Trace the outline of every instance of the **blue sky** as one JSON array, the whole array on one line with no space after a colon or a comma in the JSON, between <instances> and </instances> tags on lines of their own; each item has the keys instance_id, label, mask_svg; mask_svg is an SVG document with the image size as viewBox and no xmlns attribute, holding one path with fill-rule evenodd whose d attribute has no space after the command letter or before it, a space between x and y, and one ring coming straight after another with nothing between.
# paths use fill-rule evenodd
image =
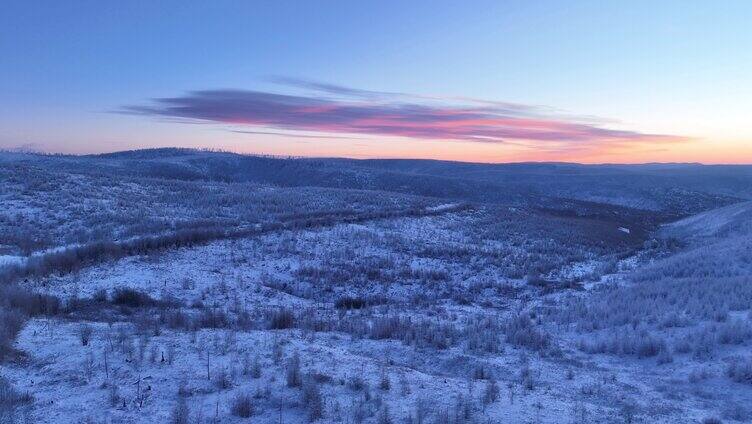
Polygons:
<instances>
[{"instance_id":1,"label":"blue sky","mask_svg":"<svg viewBox=\"0 0 752 424\"><path fill-rule=\"evenodd\" d=\"M75 1L65 2L5 1L0 19L0 147L11 148L28 144L41 150L79 153L174 145L221 148L246 152L318 156L387 157L426 157L483 161L558 160L623 162L664 161L752 162L752 125L747 117L752 103L752 59L751 2L674 1L652 2L521 2L485 1L463 2L355 2L337 1L295 2ZM215 90L261 93L303 97L308 102L367 109L369 123L400 110L431 109L430 131L419 132L341 121L335 126L301 125L300 110L281 109L284 119L259 119L254 115L237 120L238 109L186 114L155 108L155 99L166 98L195 101L191 92ZM461 133L435 131L448 125L435 117L476 109L477 103L471 98L518 105L516 116L507 116L508 109L485 111L463 125ZM309 85L282 83L286 78L378 93L375 99L312 90ZM541 137L508 130L517 127L523 125L558 129ZM417 117L412 113L398 116L401 121ZM522 113L522 106L535 112Z\"/></svg>"}]
</instances>

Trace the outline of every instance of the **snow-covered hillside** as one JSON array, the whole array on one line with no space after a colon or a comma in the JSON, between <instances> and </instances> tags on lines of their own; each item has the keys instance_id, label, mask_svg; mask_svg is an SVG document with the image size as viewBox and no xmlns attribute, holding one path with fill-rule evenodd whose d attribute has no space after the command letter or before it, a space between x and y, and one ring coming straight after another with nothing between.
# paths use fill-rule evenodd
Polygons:
<instances>
[{"instance_id":1,"label":"snow-covered hillside","mask_svg":"<svg viewBox=\"0 0 752 424\"><path fill-rule=\"evenodd\" d=\"M751 203L735 203L729 193L744 194L730 183L700 194L685 186L681 167L590 167L528 164L504 167L420 161L287 160L185 150L133 151L87 158L0 154L1 199L6 209L0 213L0 422L77 423L205 423L209 422L320 423L685 423L750 422L752 418L752 288ZM628 173L661 190L632 190L620 200L612 188ZM516 176L525 183L510 189L506 181ZM589 192L574 193L576 184L591 184ZM699 209L705 212L670 223L677 217ZM567 178L575 184L565 191L558 178Z\"/></svg>"},{"instance_id":2,"label":"snow-covered hillside","mask_svg":"<svg viewBox=\"0 0 752 424\"><path fill-rule=\"evenodd\" d=\"M730 238L740 236L752 236L752 202L742 202L697 214L683 219L665 226L662 233L669 236L697 241L701 240Z\"/></svg>"}]
</instances>

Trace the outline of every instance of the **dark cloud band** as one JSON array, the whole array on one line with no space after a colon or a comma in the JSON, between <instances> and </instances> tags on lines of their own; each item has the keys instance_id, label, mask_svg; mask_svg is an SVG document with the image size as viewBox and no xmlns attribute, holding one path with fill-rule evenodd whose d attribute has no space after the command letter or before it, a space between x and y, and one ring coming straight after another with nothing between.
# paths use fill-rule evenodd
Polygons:
<instances>
[{"instance_id":1,"label":"dark cloud band","mask_svg":"<svg viewBox=\"0 0 752 424\"><path fill-rule=\"evenodd\" d=\"M155 99L151 105L125 106L122 112L209 122L288 130L351 134L364 134L426 139L484 142L502 142L506 140L523 140L539 142L616 143L639 141L679 141L682 137L610 129L571 118L562 118L541 114L538 108L510 103L473 101L462 104L451 104L447 101L408 96L400 93L383 93L345 88L327 84L310 83L304 84L296 80L294 85L316 91L313 95L294 95L248 90L214 90L194 91L182 96Z\"/></svg>"}]
</instances>

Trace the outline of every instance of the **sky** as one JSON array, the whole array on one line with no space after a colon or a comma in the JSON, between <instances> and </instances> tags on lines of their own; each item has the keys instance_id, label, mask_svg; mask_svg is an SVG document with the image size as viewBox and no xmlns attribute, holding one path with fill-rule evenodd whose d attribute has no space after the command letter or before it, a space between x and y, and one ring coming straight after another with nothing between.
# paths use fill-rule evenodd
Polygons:
<instances>
[{"instance_id":1,"label":"sky","mask_svg":"<svg viewBox=\"0 0 752 424\"><path fill-rule=\"evenodd\" d=\"M374 158L423 158L483 162L555 161L594 163L682 162L723 163L752 163L752 1L610 1L208 1L4 1L0 15L0 148L82 154L168 146L220 149L245 153L298 156Z\"/></svg>"}]
</instances>

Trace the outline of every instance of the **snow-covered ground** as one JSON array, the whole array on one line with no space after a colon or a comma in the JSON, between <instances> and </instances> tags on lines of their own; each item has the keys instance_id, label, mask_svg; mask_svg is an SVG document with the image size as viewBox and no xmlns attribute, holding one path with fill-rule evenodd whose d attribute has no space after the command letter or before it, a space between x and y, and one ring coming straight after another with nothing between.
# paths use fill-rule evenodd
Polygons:
<instances>
[{"instance_id":1,"label":"snow-covered ground","mask_svg":"<svg viewBox=\"0 0 752 424\"><path fill-rule=\"evenodd\" d=\"M27 323L15 346L28 354L22 365L3 365L2 372L18 390L31 392L35 402L28 412L35 422L167 422L172 418L179 398L185 396L192 417L242 422L230 412L237 394L251 393L257 422L304 422L310 414L300 388L287 386L286 375L292 356L300 355L302 375L314 375L323 400L322 422L380 421L386 413L395 423L422 411L433 421L465 414L476 422L623 422L633 415L645 422L686 422L707 417L752 400L751 392L725 380L723 362L703 364L684 357L658 367L654 358L640 359L580 352L575 345L579 336L560 326L543 325L552 335L557 351L541 352L501 341L496 352L472 352L462 340L444 348L410 345L396 339L374 339L338 330L210 328L183 330L161 327L158 333L140 331L125 314L112 312L112 319L82 315L80 319L38 318ZM566 291L545 294L521 281L504 277L504 269L449 257L416 257L406 245L474 245L461 229L473 216L461 213L442 216L410 218L268 234L257 238L225 241L100 264L71 274L29 281L27 287L64 298L89 298L104 290L110 297L116 289L128 287L142 291L157 299L175 299L190 311L198 304L257 312L284 308L324 316L335 312L341 321L353 316L406 315L416 319L433 317L456 326L475 315L491 313L502 321L525 305L558 303ZM396 281L385 277L364 278L360 267L340 283L327 285L299 272L306 267L329 267L343 271L348 264L377 264L381 268L449 270L440 284L402 272ZM333 301L343 294L381 296L392 300L363 310L334 312ZM458 302L441 295L446 286L470 287L490 281L506 281L507 290L486 289L458 292L471 300ZM590 275L598 265L597 259L572 264L564 274ZM403 301L418 293L435 297L435 301L417 308ZM483 403L491 375L498 385L498 399ZM80 341L81 325L89 325L94 331L86 347ZM261 377L253 378L246 369L258 357ZM700 367L706 375L699 383L689 381L691 371ZM605 281L620 277L618 263ZM739 348L725 353L724 358L744 352ZM738 392L730 397L719 394L732 389ZM224 372L229 382L215 381ZM380 388L385 375L390 388Z\"/></svg>"},{"instance_id":2,"label":"snow-covered ground","mask_svg":"<svg viewBox=\"0 0 752 424\"><path fill-rule=\"evenodd\" d=\"M64 252L101 240L131 240L188 228L252 228L262 222L304 222L309 218L326 218L326 224L284 228L250 236L144 249L144 255L89 256L72 266L49 264L48 268L24 274L11 286L2 286L0 348L0 423L12 408L17 419L41 423L205 423L210 422L321 423L677 423L752 422L752 286L750 282L749 202L697 215L652 234L643 220L664 204L681 201L699 208L675 189L645 210L636 211L597 204L570 204L478 203L464 209L456 198L426 197L381 191L285 186L247 182L201 181L75 173L53 168L58 180L33 167L5 171L0 199L7 208L0 216L3 248L0 265L17 264L50 252ZM354 223L337 217L395 210L432 212L426 215L376 216ZM363 184L377 184L382 176L362 170L336 174L335 186L351 177ZM610 203L637 204L646 202L636 194ZM609 190L595 190L581 196L594 201Z\"/></svg>"}]
</instances>

